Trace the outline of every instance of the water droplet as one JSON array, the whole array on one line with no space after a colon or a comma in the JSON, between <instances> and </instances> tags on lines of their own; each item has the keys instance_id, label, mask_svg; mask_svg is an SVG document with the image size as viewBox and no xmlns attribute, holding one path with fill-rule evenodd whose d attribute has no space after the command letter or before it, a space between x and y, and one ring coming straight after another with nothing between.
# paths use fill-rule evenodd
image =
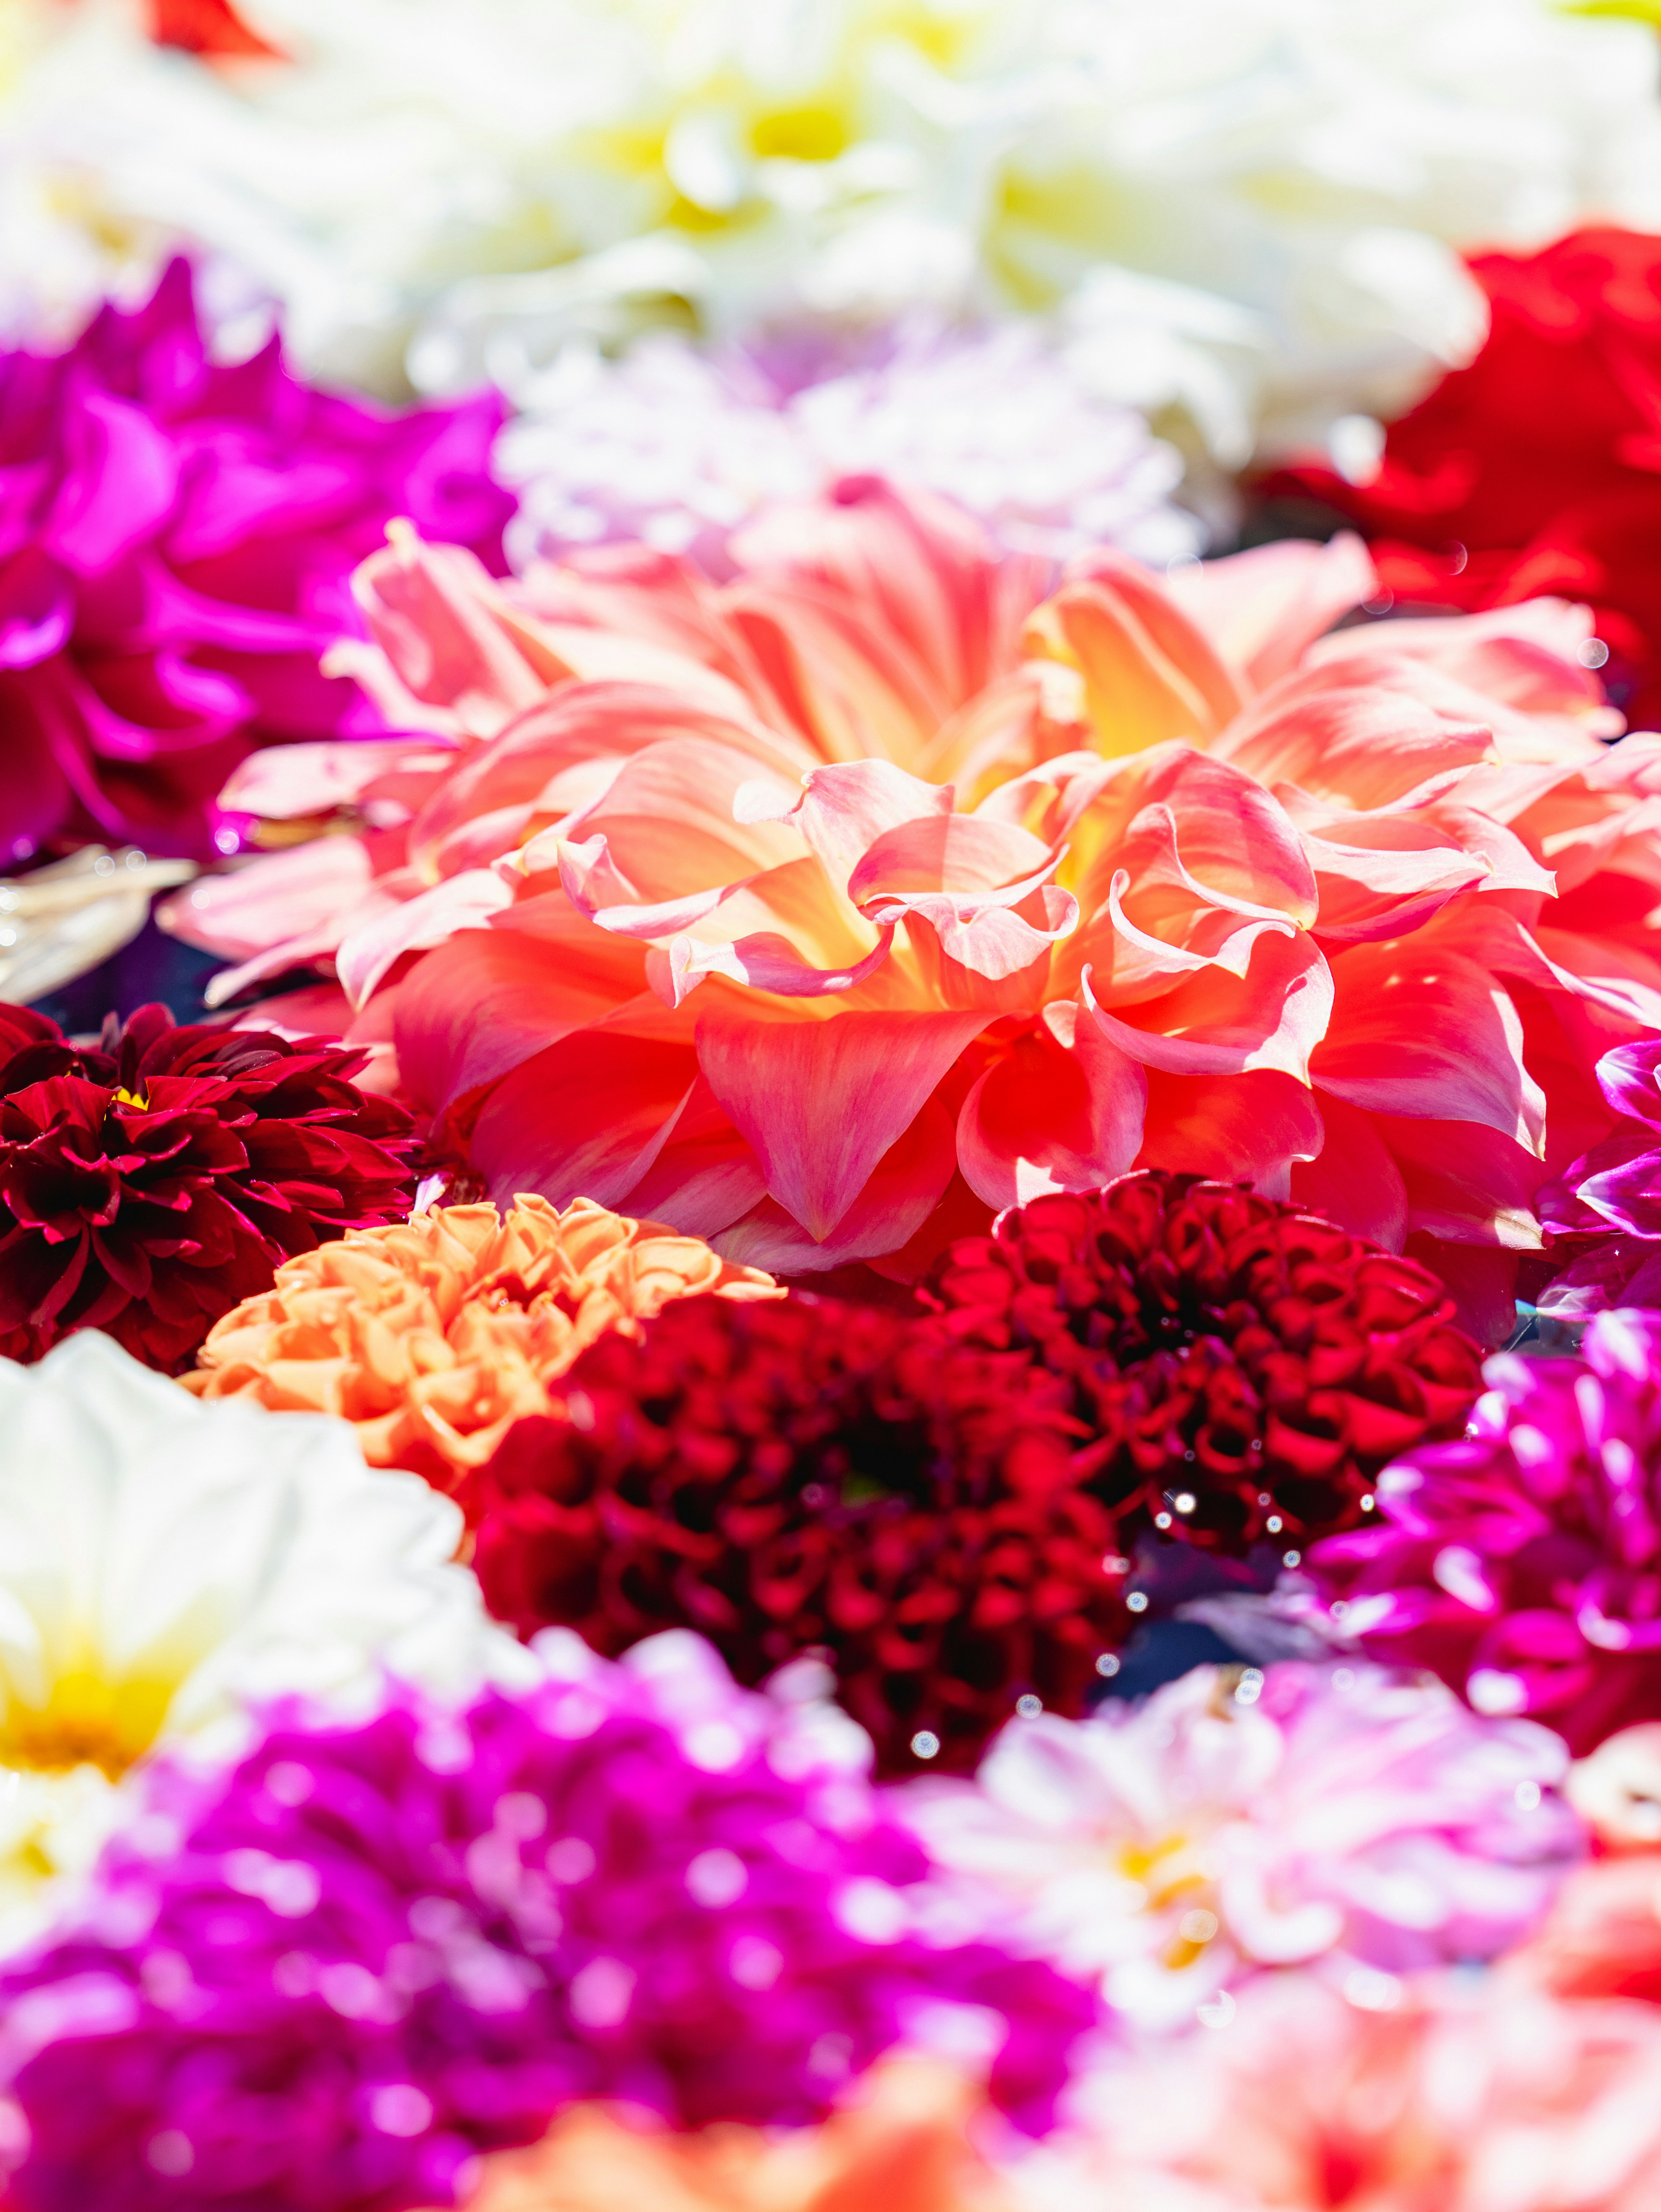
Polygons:
<instances>
[{"instance_id":1,"label":"water droplet","mask_svg":"<svg viewBox=\"0 0 1661 2212\"><path fill-rule=\"evenodd\" d=\"M1116 1655L1105 1652L1099 1655L1094 1663L1098 1674L1106 1678L1110 1678L1117 1674L1120 1668L1121 1662Z\"/></svg>"},{"instance_id":2,"label":"water droplet","mask_svg":"<svg viewBox=\"0 0 1661 2212\"><path fill-rule=\"evenodd\" d=\"M934 1758L940 1749L940 1739L934 1732L925 1729L916 1734L911 1740L910 1747L914 1754L921 1759L928 1759Z\"/></svg>"},{"instance_id":3,"label":"water droplet","mask_svg":"<svg viewBox=\"0 0 1661 2212\"><path fill-rule=\"evenodd\" d=\"M1015 1711L1021 1717L1030 1719L1038 1717L1043 1711L1043 1700L1033 1693L1025 1693L1017 1699Z\"/></svg>"}]
</instances>

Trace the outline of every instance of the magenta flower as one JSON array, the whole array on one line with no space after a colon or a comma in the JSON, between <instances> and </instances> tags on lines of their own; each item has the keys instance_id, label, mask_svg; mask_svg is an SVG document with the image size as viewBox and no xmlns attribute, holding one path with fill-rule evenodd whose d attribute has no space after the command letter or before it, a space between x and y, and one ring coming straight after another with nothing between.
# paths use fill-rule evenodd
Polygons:
<instances>
[{"instance_id":1,"label":"magenta flower","mask_svg":"<svg viewBox=\"0 0 1661 2212\"><path fill-rule=\"evenodd\" d=\"M1383 1524L1325 1540L1311 1549L1307 1562L1330 1623L1376 1658L1432 1668L1485 1714L1540 1716L1583 1753L1628 1723L1661 1716L1661 1315L1616 1310L1590 1322L1579 1358L1494 1358L1484 1369L1488 1384L1463 1441L1421 1447L1384 1471L1377 1489Z\"/></svg>"},{"instance_id":2,"label":"magenta flower","mask_svg":"<svg viewBox=\"0 0 1661 2212\"><path fill-rule=\"evenodd\" d=\"M655 2108L678 2124L801 2121L819 2114L853 2073L953 2003L1001 2033L990 2088L1019 2118L1042 2124L1093 2002L1077 1984L986 1943L925 1938L928 1860L883 1809L865 1777L869 1745L834 1709L739 1691L695 1637L656 1638L616 1666L564 1635L544 1642L551 1678L529 1695L490 1691L457 1716L400 1694L367 1724L327 1727L280 1711L262 1746L228 1778L160 1770L145 1814L110 1850L79 1918L0 1978L0 2068L27 2131L6 2201L20 2212L155 2212L188 2200L255 2212L380 2212L454 2201L478 2151L533 2141L568 2100L605 2097Z\"/></svg>"},{"instance_id":3,"label":"magenta flower","mask_svg":"<svg viewBox=\"0 0 1661 2212\"><path fill-rule=\"evenodd\" d=\"M1661 1039L1652 1037L1612 1049L1600 1060L1595 1071L1603 1096L1621 1118L1609 1135L1576 1161L1540 1195L1540 1212L1554 1249L1572 1255L1569 1266L1547 1287L1539 1302L1543 1310L1573 1317L1615 1307L1661 1306Z\"/></svg>"},{"instance_id":4,"label":"magenta flower","mask_svg":"<svg viewBox=\"0 0 1661 2212\"><path fill-rule=\"evenodd\" d=\"M175 260L148 303L130 313L107 306L63 355L0 355L0 866L25 861L56 843L134 837L154 851L200 854L235 848L236 832L214 804L230 771L252 746L355 735L379 724L354 684L319 673L319 652L360 627L347 580L393 515L408 514L438 537L467 544L501 567L501 532L514 503L487 475L488 453L502 412L496 396L395 416L307 388L286 369L277 341L237 366L215 365L196 312L189 265Z\"/></svg>"}]
</instances>

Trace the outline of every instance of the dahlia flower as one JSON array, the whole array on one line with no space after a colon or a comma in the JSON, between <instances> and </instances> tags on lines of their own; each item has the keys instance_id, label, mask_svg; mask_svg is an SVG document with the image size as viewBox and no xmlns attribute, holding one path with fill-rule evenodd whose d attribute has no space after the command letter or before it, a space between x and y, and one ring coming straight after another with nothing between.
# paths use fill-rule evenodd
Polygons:
<instances>
[{"instance_id":1,"label":"dahlia flower","mask_svg":"<svg viewBox=\"0 0 1661 2212\"><path fill-rule=\"evenodd\" d=\"M0 1354L29 1360L76 1328L102 1328L148 1364L169 1371L188 1362L217 1317L269 1281L280 1261L348 1230L403 1215L414 1197L410 1115L385 1099L363 1097L349 1079L361 1055L313 1038L297 1045L267 1033L175 1025L165 1006L143 1007L122 1027L112 1015L98 1047L74 1045L46 1015L0 1005Z\"/></svg>"},{"instance_id":2,"label":"dahlia flower","mask_svg":"<svg viewBox=\"0 0 1661 2212\"><path fill-rule=\"evenodd\" d=\"M251 1408L201 1407L96 1333L84 1331L30 1369L0 1361L0 1946L27 1937L110 1832L141 1817L134 1790L157 1751L240 1756L248 1705L288 1689L361 1701L374 1694L384 1666L441 1690L468 1692L481 1674L522 1676L529 1659L486 1621L472 1575L451 1563L461 1530L456 1510L414 1477L366 1470L345 1430L313 1417L268 1417Z\"/></svg>"},{"instance_id":3,"label":"dahlia flower","mask_svg":"<svg viewBox=\"0 0 1661 2212\"><path fill-rule=\"evenodd\" d=\"M661 320L739 338L810 318L863 321L922 303L950 314L1062 309L1085 371L1136 404L1179 404L1234 466L1264 416L1276 441L1362 409L1390 413L1481 339L1483 303L1456 249L1503 242L1530 247L1589 216L1656 223L1657 57L1643 25L1590 20L1542 0L1401 0L1362 10L1299 0L1183 0L1152 12L1139 1L839 0L788 13L700 0L246 1L245 21L296 62L226 71L158 54L118 9L74 10L22 88L14 128L15 290L58 300L78 268L108 280L180 236L240 262L283 301L303 358L319 374L451 392L545 359L573 331L613 341Z\"/></svg>"},{"instance_id":4,"label":"dahlia flower","mask_svg":"<svg viewBox=\"0 0 1661 2212\"><path fill-rule=\"evenodd\" d=\"M1651 448L1661 372L1656 301L1661 284L1661 242L1652 217L1636 230L1588 229L1530 254L1482 253L1470 265L1487 297L1492 325L1482 349L1390 428L1375 455L1347 458L1347 471L1313 463L1293 471L1291 482L1341 511L1372 538L1383 585L1403 602L1476 610L1548 592L1591 602L1596 612L1597 645L1638 727L1653 727L1661 715L1661 501Z\"/></svg>"},{"instance_id":5,"label":"dahlia flower","mask_svg":"<svg viewBox=\"0 0 1661 2212\"><path fill-rule=\"evenodd\" d=\"M973 2006L995 2099L1042 2124L1092 2003L1074 1984L985 1943L925 1935L927 1861L870 1793L859 1771L867 1747L847 1721L739 1692L695 1638L661 1638L618 1668L566 1638L545 1646L548 1680L513 1696L492 1690L458 1711L404 1698L362 1725L323 1726L278 1711L261 1746L227 1778L156 1775L144 1824L107 1854L83 1910L1 1978L0 2069L26 2125L11 2135L9 2199L27 2212L96 2203L126 2212L177 2205L179 2191L300 2212L380 2212L453 2199L471 2182L474 2152L532 2141L575 2098L618 2097L677 2121L798 2122L820 2115L849 2076L908 2033L939 2034L952 2007Z\"/></svg>"},{"instance_id":6,"label":"dahlia flower","mask_svg":"<svg viewBox=\"0 0 1661 2212\"><path fill-rule=\"evenodd\" d=\"M1378 1658L1432 1668L1486 1714L1540 1714L1583 1751L1629 1723L1661 1717L1661 1316L1616 1310L1589 1323L1579 1358L1497 1357L1464 1441L1417 1447L1382 1474L1377 1493L1382 1523L1318 1544L1306 1560L1330 1626Z\"/></svg>"},{"instance_id":7,"label":"dahlia flower","mask_svg":"<svg viewBox=\"0 0 1661 2212\"><path fill-rule=\"evenodd\" d=\"M839 2206L879 2205L885 2212L1012 2212L1004 2186L976 2153L964 2130L976 2103L963 2076L949 2067L913 2057L884 2063L860 2087L849 2105L812 2133L769 2134L730 2126L693 2135L628 2124L599 2106L575 2106L558 2120L543 2143L528 2150L490 2156L468 2212L831 2212Z\"/></svg>"},{"instance_id":8,"label":"dahlia flower","mask_svg":"<svg viewBox=\"0 0 1661 2212\"><path fill-rule=\"evenodd\" d=\"M993 1346L1028 1346L1048 1369L1069 1381L1072 1413L1088 1435L1092 1486L1116 1512L1123 1540L1157 1528L1213 1550L1240 1551L1266 1537L1287 1544L1356 1522L1372 1506L1374 1481L1386 1462L1421 1441L1459 1435L1482 1381L1477 1346L1450 1323L1454 1304L1436 1278L1288 1205L1190 1178L1144 1171L1094 1194L1043 1197L1001 1216L991 1237L955 1241L921 1286L924 1302L943 1309L954 1337Z\"/></svg>"},{"instance_id":9,"label":"dahlia flower","mask_svg":"<svg viewBox=\"0 0 1661 2212\"><path fill-rule=\"evenodd\" d=\"M1092 2084L1088 2126L1058 2155L1042 2149L1025 2163L1017 2196L1026 2207L1088 2206L1091 2212L1655 2212L1661 2201L1661 2012L1634 2003L1561 2002L1500 1983L1400 1990L1380 1980L1360 1986L1349 2002L1309 1976L1264 1981L1243 1996L1226 2027L1101 2073Z\"/></svg>"},{"instance_id":10,"label":"dahlia flower","mask_svg":"<svg viewBox=\"0 0 1661 2212\"><path fill-rule=\"evenodd\" d=\"M351 684L319 675L319 651L357 623L346 580L392 514L404 513L494 557L512 501L486 475L487 450L502 416L493 398L395 418L312 390L289 374L276 342L235 366L216 363L198 319L188 265L173 262L148 302L129 312L106 306L64 354L0 354L0 478L6 485L7 524L0 549L0 709L7 731L8 774L0 797L0 864L15 864L64 842L135 836L150 850L202 855L235 849L239 828L215 804L220 787L252 746L352 736L376 727L376 718Z\"/></svg>"},{"instance_id":11,"label":"dahlia flower","mask_svg":"<svg viewBox=\"0 0 1661 2212\"><path fill-rule=\"evenodd\" d=\"M1049 1714L1011 1721L970 1785L922 1780L910 1787L909 1817L937 1864L991 1888L1019 1911L1025 1940L1070 1973L1098 1978L1115 2011L1152 2030L1217 2016L1219 1996L1264 1967L1311 1965L1360 1985L1441 1963L1494 1958L1526 1933L1582 1849L1580 1824L1558 1793L1568 1761L1561 1741L1535 1723L1477 1719L1441 1686L1366 1666L1333 1669L1287 1661L1262 1670L1199 1667L1136 1705L1111 1702L1081 1723Z\"/></svg>"},{"instance_id":12,"label":"dahlia flower","mask_svg":"<svg viewBox=\"0 0 1661 2212\"><path fill-rule=\"evenodd\" d=\"M1007 547L1065 558L1105 542L1159 566L1199 551L1201 525L1167 501L1183 471L1177 453L1151 438L1138 412L1097 396L1062 353L1024 323L965 337L900 326L883 342L837 350L782 347L714 356L667 333L645 339L616 363L589 349L569 349L547 370L510 386L522 412L498 440L494 465L521 501L507 538L514 566L583 544L634 538L671 552L691 552L713 574L731 573L730 537L772 501L813 496L844 474L878 471L958 500Z\"/></svg>"},{"instance_id":13,"label":"dahlia flower","mask_svg":"<svg viewBox=\"0 0 1661 2212\"><path fill-rule=\"evenodd\" d=\"M462 1501L477 1528L474 1559L491 1611L525 1634L551 1621L573 1626L599 1650L616 1653L656 1628L683 1622L708 1634L741 1679L756 1682L803 1650L818 1650L834 1668L838 1697L869 1733L887 1771L937 1759L946 1768L972 1767L991 1731L1030 1696L1075 1713L1097 1680L1097 1660L1129 1626L1121 1592L1127 1571L1110 1513L1086 1486L1087 1458L1056 1382L1023 1356L954 1346L938 1328L867 1308L801 1298L765 1307L692 1300L668 1308L633 1340L609 1334L582 1355L566 1377L561 1415L515 1425Z\"/></svg>"},{"instance_id":14,"label":"dahlia flower","mask_svg":"<svg viewBox=\"0 0 1661 2212\"><path fill-rule=\"evenodd\" d=\"M1541 1291L1541 1309L1570 1317L1617 1306L1640 1308L1661 1303L1661 1043L1652 1037L1614 1050L1599 1061L1595 1073L1604 1099L1618 1116L1609 1136L1574 1162L1541 1194L1540 1209L1555 1252L1561 1249L1570 1263Z\"/></svg>"},{"instance_id":15,"label":"dahlia flower","mask_svg":"<svg viewBox=\"0 0 1661 2212\"><path fill-rule=\"evenodd\" d=\"M488 1459L514 1420L551 1410L551 1387L586 1347L607 1331L632 1329L672 1299L706 1294L729 1300L781 1296L766 1274L721 1261L697 1238L616 1215L581 1199L559 1213L542 1198L519 1198L504 1217L490 1203L435 1207L404 1222L359 1230L282 1265L271 1287L225 1314L208 1334L184 1385L203 1398L246 1397L271 1407L322 1411L350 1420L369 1465L411 1468L447 1488Z\"/></svg>"},{"instance_id":16,"label":"dahlia flower","mask_svg":"<svg viewBox=\"0 0 1661 2212\"><path fill-rule=\"evenodd\" d=\"M1092 1188L1137 1164L1249 1182L1398 1250L1409 1231L1440 1240L1485 1330L1509 1312L1512 1255L1539 1243L1533 1191L1609 1125L1591 1073L1603 1049L1661 1024L1661 968L1633 900L1661 866L1646 801L1661 738L1602 744L1618 724L1577 654L1588 617L1551 602L1474 619L1323 631L1374 583L1355 541L1269 547L1157 580L1121 556L1094 554L1047 600L1033 562L1004 556L944 505L850 479L824 502L775 512L739 537L739 574L722 586L644 549L602 550L502 592L464 556L400 538L358 580L383 658L351 656L413 736L399 773L357 792L388 827L320 841L174 895L173 926L239 959L222 993L301 961L331 962L362 1019L392 1028L411 1091L441 1117L500 1202L522 1189L621 1206L705 1237L729 1257L792 1274L867 1261L915 1276L952 1237L1046 1190ZM240 796L256 811L311 814L336 769L265 755Z\"/></svg>"}]
</instances>

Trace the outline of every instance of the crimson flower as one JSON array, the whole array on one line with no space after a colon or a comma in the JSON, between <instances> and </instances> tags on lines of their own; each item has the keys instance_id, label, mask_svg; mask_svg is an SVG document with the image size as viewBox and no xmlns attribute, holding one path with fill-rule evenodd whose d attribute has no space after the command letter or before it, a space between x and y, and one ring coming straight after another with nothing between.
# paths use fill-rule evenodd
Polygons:
<instances>
[{"instance_id":1,"label":"crimson flower","mask_svg":"<svg viewBox=\"0 0 1661 2212\"><path fill-rule=\"evenodd\" d=\"M1002 1216L991 1237L958 1240L937 1265L923 1290L958 1337L990 1347L1025 1346L1073 1388L1072 1412L1093 1436L1092 1486L1130 1534L1148 1522L1211 1549L1238 1552L1265 1534L1283 1541L1357 1525L1371 1508L1375 1480L1386 1462L1429 1439L1457 1437L1482 1384L1480 1349L1451 1322L1455 1302L1430 1272L1290 1205L1191 1176L1143 1170L1093 1194L1045 1195Z\"/></svg>"},{"instance_id":2,"label":"crimson flower","mask_svg":"<svg viewBox=\"0 0 1661 2212\"><path fill-rule=\"evenodd\" d=\"M414 1193L410 1116L387 1100L363 1096L349 1079L365 1054L319 1040L174 1024L165 1006L146 1006L122 1028L112 1018L97 1048L77 1046L43 1014L0 1006L0 1355L33 1360L74 1328L100 1328L148 1364L168 1372L185 1367L217 1317L269 1283L280 1261L349 1230L405 1217Z\"/></svg>"},{"instance_id":3,"label":"crimson flower","mask_svg":"<svg viewBox=\"0 0 1661 2212\"><path fill-rule=\"evenodd\" d=\"M1382 586L1400 600L1469 611L1503 607L1548 594L1591 603L1616 676L1634 687L1626 708L1634 728L1654 729L1661 707L1661 238L1612 228L1585 228L1532 254L1484 253L1469 264L1489 301L1491 333L1472 363L1447 375L1419 405L1390 428L1377 469L1358 483L1321 465L1299 468L1268 488L1312 492L1354 523L1369 538Z\"/></svg>"},{"instance_id":4,"label":"crimson flower","mask_svg":"<svg viewBox=\"0 0 1661 2212\"><path fill-rule=\"evenodd\" d=\"M1098 1656L1127 1626L1113 1516L1090 1492L1064 1386L1025 1354L956 1343L939 1322L800 1296L782 1304L691 1298L666 1309L634 1339L615 1333L588 1349L565 1378L567 1420L537 1416L517 1423L478 1479L471 1501L478 1527L475 1563L490 1608L525 1634L550 1623L569 1625L608 1655L664 1626L687 1624L710 1638L741 1680L754 1682L801 1650L821 1648L833 1662L843 1702L871 1734L887 1771L912 1766L915 1753L964 1771L1026 1693L1067 1714L1080 1711Z\"/></svg>"}]
</instances>

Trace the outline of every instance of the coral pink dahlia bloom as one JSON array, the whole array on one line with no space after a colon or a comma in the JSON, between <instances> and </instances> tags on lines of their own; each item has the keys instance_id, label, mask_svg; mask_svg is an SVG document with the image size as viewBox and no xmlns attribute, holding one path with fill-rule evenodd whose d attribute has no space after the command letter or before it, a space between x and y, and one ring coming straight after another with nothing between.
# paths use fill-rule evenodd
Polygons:
<instances>
[{"instance_id":1,"label":"coral pink dahlia bloom","mask_svg":"<svg viewBox=\"0 0 1661 2212\"><path fill-rule=\"evenodd\" d=\"M739 533L737 576L721 586L641 547L611 548L499 587L467 556L403 536L359 573L358 591L383 658L354 663L399 725L431 732L352 798L369 831L281 855L177 902L186 933L245 958L225 988L301 961L332 963L356 1008L394 991L397 1044L410 1090L453 1130L495 1195L590 1196L708 1237L727 1255L783 1273L871 1260L904 1277L988 1211L1151 1165L1248 1181L1398 1249L1414 1230L1502 1255L1538 1243L1533 1191L1609 1125L1591 1073L1600 1052L1661 1021L1661 966L1641 927L1661 885L1661 848L1642 806L1661 738L1603 744L1618 723L1576 656L1588 618L1555 602L1474 618L1326 631L1373 586L1359 545L1277 545L1159 580L1119 554L1086 556L1050 598L1037 563L996 553L966 517L865 478ZM260 763L236 804L313 813L338 757Z\"/></svg>"}]
</instances>

